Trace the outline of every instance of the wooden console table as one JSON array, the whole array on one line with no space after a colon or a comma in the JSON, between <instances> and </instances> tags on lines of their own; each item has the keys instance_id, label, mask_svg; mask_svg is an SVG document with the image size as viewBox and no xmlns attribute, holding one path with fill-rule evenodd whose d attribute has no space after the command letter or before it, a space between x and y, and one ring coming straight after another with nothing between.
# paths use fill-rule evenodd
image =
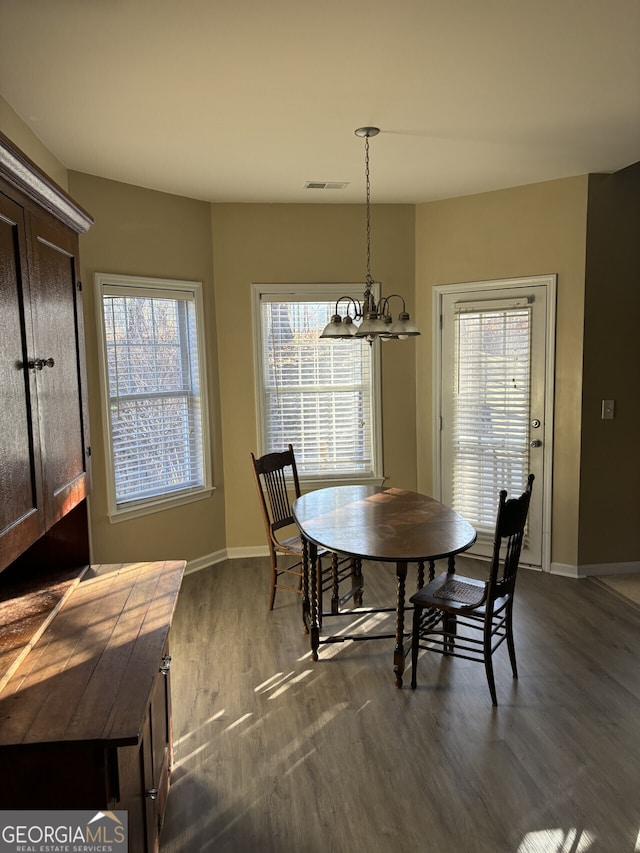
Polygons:
<instances>
[{"instance_id":1,"label":"wooden console table","mask_svg":"<svg viewBox=\"0 0 640 853\"><path fill-rule=\"evenodd\" d=\"M156 851L168 791L172 751L168 634L185 566L183 561L159 562L90 566L52 609L50 617L37 620L36 640L21 639L22 649L13 650L0 692L0 802L4 809L91 809L128 810L130 850ZM11 601L4 600L5 619L0 630L7 647L7 633L24 620L20 612L12 624L10 617ZM29 609L22 600L18 609Z\"/></svg>"}]
</instances>

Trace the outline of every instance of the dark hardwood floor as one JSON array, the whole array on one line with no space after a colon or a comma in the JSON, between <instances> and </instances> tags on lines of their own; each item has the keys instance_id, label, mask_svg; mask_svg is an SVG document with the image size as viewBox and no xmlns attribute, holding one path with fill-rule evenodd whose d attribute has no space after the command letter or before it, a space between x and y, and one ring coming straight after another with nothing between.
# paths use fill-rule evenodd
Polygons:
<instances>
[{"instance_id":1,"label":"dark hardwood floor","mask_svg":"<svg viewBox=\"0 0 640 853\"><path fill-rule=\"evenodd\" d=\"M482 665L423 653L419 663L417 690L395 688L392 669L392 639L321 646L319 662L310 661L307 636L302 632L299 597L279 591L274 612L268 612L268 560L231 560L185 577L172 629L172 683L176 758L160 853L321 853L413 853L635 853L640 850L640 610L590 580L575 580L520 570L515 608L515 634L520 678L513 682L505 647L494 657L499 708L493 709ZM365 602L395 600L395 577L390 566L365 564ZM459 570L475 575L483 567L460 563Z\"/></svg>"}]
</instances>

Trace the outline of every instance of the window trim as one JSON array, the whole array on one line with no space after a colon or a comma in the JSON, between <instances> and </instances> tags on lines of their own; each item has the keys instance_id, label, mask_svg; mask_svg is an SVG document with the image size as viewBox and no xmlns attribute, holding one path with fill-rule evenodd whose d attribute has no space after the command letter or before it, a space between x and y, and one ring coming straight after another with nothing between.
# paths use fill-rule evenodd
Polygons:
<instances>
[{"instance_id":1,"label":"window trim","mask_svg":"<svg viewBox=\"0 0 640 853\"><path fill-rule=\"evenodd\" d=\"M213 493L212 475L206 356L204 329L205 321L202 282L196 281L166 279L102 273L96 272L94 276L98 330L100 390L104 443L107 501L107 515L111 523L115 523L173 508L204 499ZM188 292L193 295L196 319L196 337L199 358L198 362L202 441L203 485L130 502L125 505L117 506L110 411L110 397L106 353L107 353L103 297L108 286L127 287L134 291L139 289L154 290L170 298L171 292Z\"/></svg>"},{"instance_id":2,"label":"window trim","mask_svg":"<svg viewBox=\"0 0 640 853\"><path fill-rule=\"evenodd\" d=\"M352 283L251 283L253 333L255 405L258 455L265 454L265 437L264 394L262 385L263 369L261 354L263 350L261 315L261 299L264 294L271 298L275 296L290 297L289 301L337 300L342 296L349 295L358 300L362 299L363 286L362 282ZM371 378L372 392L371 409L373 421L372 428L372 448L373 470L372 475L336 477L321 475L300 474L300 482L306 489L348 484L364 484L383 485L385 478L383 471L381 361L379 344L371 346ZM375 282L372 290L377 301L379 295L379 283Z\"/></svg>"}]
</instances>

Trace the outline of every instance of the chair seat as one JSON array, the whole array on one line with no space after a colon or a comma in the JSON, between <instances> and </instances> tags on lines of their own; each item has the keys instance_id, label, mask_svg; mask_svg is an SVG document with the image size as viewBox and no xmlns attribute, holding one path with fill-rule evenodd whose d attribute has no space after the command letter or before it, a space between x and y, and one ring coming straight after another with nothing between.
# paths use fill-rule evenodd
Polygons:
<instances>
[{"instance_id":1,"label":"chair seat","mask_svg":"<svg viewBox=\"0 0 640 853\"><path fill-rule=\"evenodd\" d=\"M449 579L439 589L434 592L434 597L449 600L475 606L479 604L484 596L484 588L480 588L464 580L458 579Z\"/></svg>"},{"instance_id":2,"label":"chair seat","mask_svg":"<svg viewBox=\"0 0 640 853\"><path fill-rule=\"evenodd\" d=\"M301 538L298 534L297 535L278 541L278 546L284 550L301 555L303 551L303 547Z\"/></svg>"},{"instance_id":3,"label":"chair seat","mask_svg":"<svg viewBox=\"0 0 640 853\"><path fill-rule=\"evenodd\" d=\"M294 535L294 536L278 541L278 545L285 550L295 554L302 555L303 551L303 545L301 537L298 535ZM319 548L317 550L317 554L319 558L326 557L330 552L325 549Z\"/></svg>"},{"instance_id":4,"label":"chair seat","mask_svg":"<svg viewBox=\"0 0 640 853\"><path fill-rule=\"evenodd\" d=\"M485 617L486 609L482 602L484 597L485 583L471 578L443 573L411 597L410 602L426 608L431 606L439 609L461 613L467 610L472 610L479 616ZM493 614L497 616L508 603L510 596L506 595L494 599Z\"/></svg>"},{"instance_id":5,"label":"chair seat","mask_svg":"<svg viewBox=\"0 0 640 853\"><path fill-rule=\"evenodd\" d=\"M475 609L481 604L485 596L486 584L482 581L446 573L442 573L436 578L411 597L411 603L424 607L434 606L442 609L463 610L469 608Z\"/></svg>"}]
</instances>

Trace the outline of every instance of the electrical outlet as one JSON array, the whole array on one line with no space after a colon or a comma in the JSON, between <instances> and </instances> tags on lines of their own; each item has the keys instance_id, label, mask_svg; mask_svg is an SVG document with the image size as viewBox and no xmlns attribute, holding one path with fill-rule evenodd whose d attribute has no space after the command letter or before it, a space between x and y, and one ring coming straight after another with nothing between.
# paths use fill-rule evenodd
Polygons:
<instances>
[{"instance_id":1,"label":"electrical outlet","mask_svg":"<svg viewBox=\"0 0 640 853\"><path fill-rule=\"evenodd\" d=\"M615 415L615 400L602 400L602 408L601 419L614 419Z\"/></svg>"}]
</instances>

